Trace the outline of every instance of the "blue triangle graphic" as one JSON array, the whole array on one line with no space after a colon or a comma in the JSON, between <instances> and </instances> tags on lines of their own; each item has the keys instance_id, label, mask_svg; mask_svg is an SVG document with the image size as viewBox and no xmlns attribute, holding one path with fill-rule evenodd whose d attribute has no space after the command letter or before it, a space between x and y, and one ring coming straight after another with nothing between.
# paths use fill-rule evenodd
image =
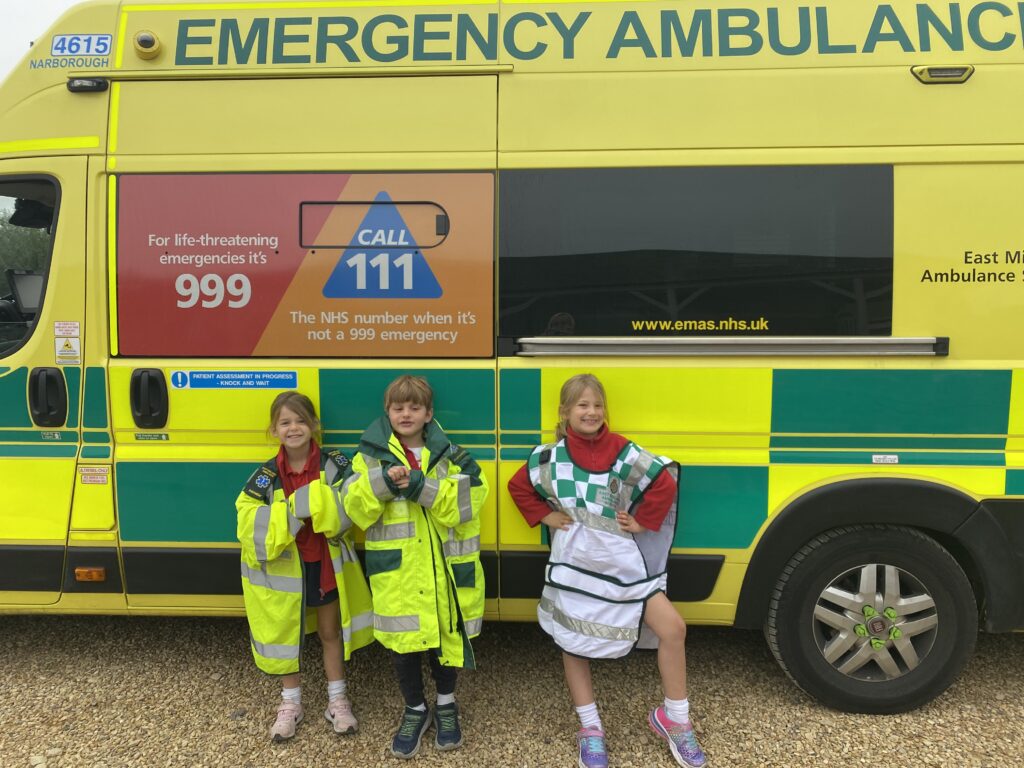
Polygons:
<instances>
[{"instance_id":1,"label":"blue triangle graphic","mask_svg":"<svg viewBox=\"0 0 1024 768\"><path fill-rule=\"evenodd\" d=\"M357 243L369 243L349 247L343 253L323 288L322 294L328 298L438 298L442 296L442 289L425 258L417 246L399 211L386 192L381 190L358 228L355 239Z\"/></svg>"}]
</instances>

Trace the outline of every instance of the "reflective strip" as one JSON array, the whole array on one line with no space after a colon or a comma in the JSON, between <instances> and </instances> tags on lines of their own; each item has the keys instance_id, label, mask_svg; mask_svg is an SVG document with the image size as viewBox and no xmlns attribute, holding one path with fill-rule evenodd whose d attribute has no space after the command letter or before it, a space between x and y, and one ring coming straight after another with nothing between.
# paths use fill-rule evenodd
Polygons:
<instances>
[{"instance_id":1,"label":"reflective strip","mask_svg":"<svg viewBox=\"0 0 1024 768\"><path fill-rule=\"evenodd\" d=\"M294 538L303 529L303 521L298 519L292 515L288 515L288 524L290 533Z\"/></svg>"},{"instance_id":2,"label":"reflective strip","mask_svg":"<svg viewBox=\"0 0 1024 768\"><path fill-rule=\"evenodd\" d=\"M552 619L564 628L577 634L605 640L637 642L639 636L639 629L618 627L582 620L567 616L560 608L556 607L549 598L542 596L540 603L540 608L551 615Z\"/></svg>"},{"instance_id":3,"label":"reflective strip","mask_svg":"<svg viewBox=\"0 0 1024 768\"><path fill-rule=\"evenodd\" d=\"M366 530L366 541L391 541L401 539L412 538L415 534L415 523L413 522L384 524L379 521Z\"/></svg>"},{"instance_id":4,"label":"reflective strip","mask_svg":"<svg viewBox=\"0 0 1024 768\"><path fill-rule=\"evenodd\" d=\"M340 471L333 459L328 459L327 465L325 469L325 480L328 485L333 485L338 478Z\"/></svg>"},{"instance_id":5,"label":"reflective strip","mask_svg":"<svg viewBox=\"0 0 1024 768\"><path fill-rule=\"evenodd\" d=\"M641 451L631 467L630 472L625 482L629 486L637 486L650 469L656 457L652 454L645 451Z\"/></svg>"},{"instance_id":6,"label":"reflective strip","mask_svg":"<svg viewBox=\"0 0 1024 768\"><path fill-rule=\"evenodd\" d=\"M342 633L344 642L349 643L352 639L352 635L356 632L372 627L374 624L374 614L371 612L366 612L352 617L349 625L342 627Z\"/></svg>"},{"instance_id":7,"label":"reflective strip","mask_svg":"<svg viewBox=\"0 0 1024 768\"><path fill-rule=\"evenodd\" d=\"M310 503L310 487L308 484L295 490L292 497L294 516L302 521L311 518Z\"/></svg>"},{"instance_id":8,"label":"reflective strip","mask_svg":"<svg viewBox=\"0 0 1024 768\"><path fill-rule=\"evenodd\" d=\"M555 488L554 479L555 463L553 454L551 460L538 466L538 475L539 483L550 499L557 499L558 495Z\"/></svg>"},{"instance_id":9,"label":"reflective strip","mask_svg":"<svg viewBox=\"0 0 1024 768\"><path fill-rule=\"evenodd\" d=\"M480 538L479 535L468 539L460 540L450 539L443 543L443 552L446 557L450 557L473 554L480 551Z\"/></svg>"},{"instance_id":10,"label":"reflective strip","mask_svg":"<svg viewBox=\"0 0 1024 768\"><path fill-rule=\"evenodd\" d=\"M265 658L281 660L298 660L300 652L300 645L274 644L263 644L256 640L250 632L250 637L252 645L256 652L261 656Z\"/></svg>"},{"instance_id":11,"label":"reflective strip","mask_svg":"<svg viewBox=\"0 0 1024 768\"><path fill-rule=\"evenodd\" d=\"M395 633L404 632L418 632L420 627L419 615L399 616L382 616L376 613L373 618L373 625L376 630Z\"/></svg>"},{"instance_id":12,"label":"reflective strip","mask_svg":"<svg viewBox=\"0 0 1024 768\"><path fill-rule=\"evenodd\" d=\"M422 489L416 501L422 506L427 508L432 507L436 499L440 489L440 481L432 478L426 478Z\"/></svg>"},{"instance_id":13,"label":"reflective strip","mask_svg":"<svg viewBox=\"0 0 1024 768\"><path fill-rule=\"evenodd\" d=\"M303 579L299 577L273 575L266 572L266 566L259 570L250 568L244 561L241 565L241 575L249 581L251 585L267 588L277 592L302 594L303 589Z\"/></svg>"},{"instance_id":14,"label":"reflective strip","mask_svg":"<svg viewBox=\"0 0 1024 768\"><path fill-rule=\"evenodd\" d=\"M271 511L269 506L264 505L259 507L255 513L254 520L253 540L256 559L261 562L266 562L268 558L266 547L266 539L268 535Z\"/></svg>"},{"instance_id":15,"label":"reflective strip","mask_svg":"<svg viewBox=\"0 0 1024 768\"><path fill-rule=\"evenodd\" d=\"M468 620L464 622L466 633L472 637L481 633L483 621L481 617L476 619Z\"/></svg>"},{"instance_id":16,"label":"reflective strip","mask_svg":"<svg viewBox=\"0 0 1024 768\"><path fill-rule=\"evenodd\" d=\"M343 491L339 489L332 489L332 496L336 506L339 520L339 532L343 534L352 528L352 521L345 511L343 497Z\"/></svg>"},{"instance_id":17,"label":"reflective strip","mask_svg":"<svg viewBox=\"0 0 1024 768\"><path fill-rule=\"evenodd\" d=\"M621 530L617 522L614 518L608 518L581 508L561 508L567 514L576 522L590 529L626 538L630 537L630 533L625 531Z\"/></svg>"},{"instance_id":18,"label":"reflective strip","mask_svg":"<svg viewBox=\"0 0 1024 768\"><path fill-rule=\"evenodd\" d=\"M473 513L471 499L471 478L467 475L457 475L452 477L457 477L457 503L460 516L460 524L463 524L472 519Z\"/></svg>"},{"instance_id":19,"label":"reflective strip","mask_svg":"<svg viewBox=\"0 0 1024 768\"><path fill-rule=\"evenodd\" d=\"M374 460L372 466L368 461L368 476L372 492L379 500L386 501L392 500L395 496L388 487L384 479L382 466L378 461Z\"/></svg>"}]
</instances>

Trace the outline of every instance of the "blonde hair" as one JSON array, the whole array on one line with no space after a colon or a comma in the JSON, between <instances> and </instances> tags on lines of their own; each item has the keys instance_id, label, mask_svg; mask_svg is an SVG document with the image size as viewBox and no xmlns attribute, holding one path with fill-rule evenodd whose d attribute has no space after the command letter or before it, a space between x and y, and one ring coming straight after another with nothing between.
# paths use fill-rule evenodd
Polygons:
<instances>
[{"instance_id":1,"label":"blonde hair","mask_svg":"<svg viewBox=\"0 0 1024 768\"><path fill-rule=\"evenodd\" d=\"M319 445L322 441L322 433L321 424L317 416L315 407L309 397L297 391L291 390L280 393L274 400L270 409L270 425L268 429L268 434L273 434L282 409L286 407L305 421L310 427L313 438Z\"/></svg>"},{"instance_id":2,"label":"blonde hair","mask_svg":"<svg viewBox=\"0 0 1024 768\"><path fill-rule=\"evenodd\" d=\"M594 374L584 373L572 376L563 384L560 393L560 400L558 412L559 420L555 430L556 439L560 440L566 437L568 414L573 405L579 400L585 390L589 388L599 396L605 409L605 421L608 421L609 415L607 397L603 386Z\"/></svg>"},{"instance_id":3,"label":"blonde hair","mask_svg":"<svg viewBox=\"0 0 1024 768\"><path fill-rule=\"evenodd\" d=\"M433 409L433 391L426 379L422 377L406 374L398 377L389 384L384 393L384 407L386 412L392 404L399 404L409 402L420 405L429 410Z\"/></svg>"}]
</instances>

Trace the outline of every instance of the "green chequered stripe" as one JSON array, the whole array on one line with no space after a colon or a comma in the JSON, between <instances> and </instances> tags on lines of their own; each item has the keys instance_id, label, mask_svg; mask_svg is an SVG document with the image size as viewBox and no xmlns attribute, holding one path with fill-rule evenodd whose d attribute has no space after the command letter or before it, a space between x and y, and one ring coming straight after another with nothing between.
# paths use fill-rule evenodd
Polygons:
<instances>
[{"instance_id":1,"label":"green chequered stripe","mask_svg":"<svg viewBox=\"0 0 1024 768\"><path fill-rule=\"evenodd\" d=\"M879 451L914 450L945 450L950 451L965 450L969 451L984 450L1001 451L1005 449L1006 438L956 437L858 436L801 436L778 435L770 437L770 448L851 449L869 449Z\"/></svg>"},{"instance_id":2,"label":"green chequered stripe","mask_svg":"<svg viewBox=\"0 0 1024 768\"><path fill-rule=\"evenodd\" d=\"M40 444L36 445L0 445L0 457L9 458L74 458L78 452L77 444L64 445L56 444L49 445Z\"/></svg>"},{"instance_id":3,"label":"green chequered stripe","mask_svg":"<svg viewBox=\"0 0 1024 768\"><path fill-rule=\"evenodd\" d=\"M768 484L768 467L754 467L682 466L680 470L679 487L678 522L673 546L692 548L745 548L750 545L767 516Z\"/></svg>"},{"instance_id":4,"label":"green chequered stripe","mask_svg":"<svg viewBox=\"0 0 1024 768\"><path fill-rule=\"evenodd\" d=\"M523 370L512 369L499 371L500 405L500 430L530 431L538 433L536 440L519 439L518 435L514 441L535 444L540 441L541 421L541 371L537 369Z\"/></svg>"},{"instance_id":5,"label":"green chequered stripe","mask_svg":"<svg viewBox=\"0 0 1024 768\"><path fill-rule=\"evenodd\" d=\"M55 443L66 442L75 443L78 439L78 432L69 430L52 430L40 429L38 430L0 430L0 442L29 443Z\"/></svg>"},{"instance_id":6,"label":"green chequered stripe","mask_svg":"<svg viewBox=\"0 0 1024 768\"><path fill-rule=\"evenodd\" d=\"M86 446L83 447L80 455L82 459L109 459L111 456L111 448L108 446Z\"/></svg>"},{"instance_id":7,"label":"green chequered stripe","mask_svg":"<svg viewBox=\"0 0 1024 768\"><path fill-rule=\"evenodd\" d=\"M83 415L83 427L87 429L97 429L104 430L108 428L106 373L104 368L92 366L86 369Z\"/></svg>"},{"instance_id":8,"label":"green chequered stripe","mask_svg":"<svg viewBox=\"0 0 1024 768\"><path fill-rule=\"evenodd\" d=\"M68 413L65 425L69 428L77 428L79 423L80 388L81 380L81 369L78 367L66 367L62 369L65 377L68 397Z\"/></svg>"},{"instance_id":9,"label":"green chequered stripe","mask_svg":"<svg viewBox=\"0 0 1024 768\"><path fill-rule=\"evenodd\" d=\"M1008 495L1024 495L1024 469L1009 469L1006 471L1005 492Z\"/></svg>"},{"instance_id":10,"label":"green chequered stripe","mask_svg":"<svg viewBox=\"0 0 1024 768\"><path fill-rule=\"evenodd\" d=\"M922 434L933 435L1005 435L1007 431L1012 373L1008 370L980 371L891 370L775 370L773 374L772 433Z\"/></svg>"},{"instance_id":11,"label":"green chequered stripe","mask_svg":"<svg viewBox=\"0 0 1024 768\"><path fill-rule=\"evenodd\" d=\"M952 466L1005 466L1005 455L1000 452L948 452L934 451L926 452L900 451L892 454L898 457L898 461L891 463L901 465ZM874 459L880 454L872 452L837 451L770 451L770 461L774 464L806 464L885 465L891 462Z\"/></svg>"},{"instance_id":12,"label":"green chequered stripe","mask_svg":"<svg viewBox=\"0 0 1024 768\"><path fill-rule=\"evenodd\" d=\"M83 434L83 442L88 443L107 443L111 442L111 438L109 432L99 432L85 431Z\"/></svg>"},{"instance_id":13,"label":"green chequered stripe","mask_svg":"<svg viewBox=\"0 0 1024 768\"><path fill-rule=\"evenodd\" d=\"M501 461L526 461L529 457L533 449L530 447L517 447L511 448L501 447ZM538 444L539 442L539 434L538 436Z\"/></svg>"},{"instance_id":14,"label":"green chequered stripe","mask_svg":"<svg viewBox=\"0 0 1024 768\"><path fill-rule=\"evenodd\" d=\"M33 427L29 414L27 400L28 369L23 367L12 371L5 375L0 377L0 426L6 428Z\"/></svg>"},{"instance_id":15,"label":"green chequered stripe","mask_svg":"<svg viewBox=\"0 0 1024 768\"><path fill-rule=\"evenodd\" d=\"M117 462L115 469L119 524L122 540L130 541L236 542L236 521L235 500L256 466L250 463L178 462Z\"/></svg>"},{"instance_id":16,"label":"green chequered stripe","mask_svg":"<svg viewBox=\"0 0 1024 768\"><path fill-rule=\"evenodd\" d=\"M383 395L388 384L399 375L406 373L425 377L434 391L434 410L436 419L446 432L473 431L493 431L495 427L494 371L489 369L410 369L340 370L336 369L321 370L319 375L321 420L333 430L362 432L369 424L383 414Z\"/></svg>"}]
</instances>

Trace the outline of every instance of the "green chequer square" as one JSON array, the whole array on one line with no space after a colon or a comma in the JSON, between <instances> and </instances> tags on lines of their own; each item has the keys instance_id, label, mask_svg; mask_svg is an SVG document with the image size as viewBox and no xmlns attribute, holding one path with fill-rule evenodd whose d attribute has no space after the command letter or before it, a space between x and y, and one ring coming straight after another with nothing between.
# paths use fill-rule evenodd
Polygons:
<instances>
[{"instance_id":1,"label":"green chequer square","mask_svg":"<svg viewBox=\"0 0 1024 768\"><path fill-rule=\"evenodd\" d=\"M768 467L718 467L684 466L680 468L679 489L679 517L673 546L693 548L729 548L742 549L748 547L766 518L768 493Z\"/></svg>"}]
</instances>

